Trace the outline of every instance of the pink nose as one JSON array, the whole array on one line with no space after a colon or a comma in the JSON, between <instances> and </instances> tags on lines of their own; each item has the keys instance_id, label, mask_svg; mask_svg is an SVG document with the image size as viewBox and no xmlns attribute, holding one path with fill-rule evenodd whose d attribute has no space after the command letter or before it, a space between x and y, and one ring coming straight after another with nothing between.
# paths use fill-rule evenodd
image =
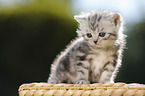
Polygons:
<instances>
[{"instance_id":1,"label":"pink nose","mask_svg":"<svg viewBox=\"0 0 145 96\"><path fill-rule=\"evenodd\" d=\"M98 41L92 41L96 44Z\"/></svg>"}]
</instances>

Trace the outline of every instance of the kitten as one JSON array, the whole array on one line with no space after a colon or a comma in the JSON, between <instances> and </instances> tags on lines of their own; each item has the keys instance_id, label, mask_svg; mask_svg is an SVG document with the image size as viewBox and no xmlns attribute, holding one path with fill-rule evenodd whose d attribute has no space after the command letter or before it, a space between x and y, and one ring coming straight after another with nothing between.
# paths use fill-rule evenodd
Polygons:
<instances>
[{"instance_id":1,"label":"kitten","mask_svg":"<svg viewBox=\"0 0 145 96\"><path fill-rule=\"evenodd\" d=\"M51 73L49 79L48 78L48 83L59 83L63 82L81 84L87 84L96 82L100 83L107 82L113 82L116 73L118 68L121 64L122 58L122 52L124 47L125 41L125 36L123 33L123 20L122 16L118 13L117 12L101 11L93 11L89 13L84 13L78 16L74 16L75 20L79 23L79 30L77 30L78 35L79 35L77 39L72 42L69 46L67 46L66 50L59 55L56 59L52 65L51 69Z\"/></svg>"}]
</instances>

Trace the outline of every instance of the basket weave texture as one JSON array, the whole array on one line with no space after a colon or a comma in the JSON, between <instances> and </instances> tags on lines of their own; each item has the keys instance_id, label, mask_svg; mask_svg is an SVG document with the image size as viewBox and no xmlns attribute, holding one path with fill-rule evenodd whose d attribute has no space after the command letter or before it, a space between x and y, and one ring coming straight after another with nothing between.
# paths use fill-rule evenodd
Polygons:
<instances>
[{"instance_id":1,"label":"basket weave texture","mask_svg":"<svg viewBox=\"0 0 145 96\"><path fill-rule=\"evenodd\" d=\"M32 83L28 84L24 84L20 86L19 91L19 96L145 96L145 85L141 84L134 84L116 83L103 83L85 84L57 84L39 83Z\"/></svg>"}]
</instances>

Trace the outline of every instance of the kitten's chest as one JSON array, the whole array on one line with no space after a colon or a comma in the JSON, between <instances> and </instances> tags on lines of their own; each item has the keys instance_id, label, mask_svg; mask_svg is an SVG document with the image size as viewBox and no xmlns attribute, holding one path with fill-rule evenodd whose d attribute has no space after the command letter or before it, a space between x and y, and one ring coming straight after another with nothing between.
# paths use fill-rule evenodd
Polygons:
<instances>
[{"instance_id":1,"label":"kitten's chest","mask_svg":"<svg viewBox=\"0 0 145 96\"><path fill-rule=\"evenodd\" d=\"M90 70L94 72L93 73L97 74L100 73L101 70L107 62L113 60L113 57L112 59L113 52L111 51L106 51L101 50L97 51L93 51L95 52L92 54L90 54L90 57L88 54L88 59L90 59Z\"/></svg>"}]
</instances>

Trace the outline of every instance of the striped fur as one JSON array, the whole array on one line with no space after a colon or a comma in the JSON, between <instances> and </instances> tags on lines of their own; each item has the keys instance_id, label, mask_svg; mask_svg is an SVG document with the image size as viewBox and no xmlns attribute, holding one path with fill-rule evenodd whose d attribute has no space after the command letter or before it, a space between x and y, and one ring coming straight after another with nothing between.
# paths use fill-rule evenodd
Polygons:
<instances>
[{"instance_id":1,"label":"striped fur","mask_svg":"<svg viewBox=\"0 0 145 96\"><path fill-rule=\"evenodd\" d=\"M75 19L79 22L80 26L79 30L77 30L79 37L76 38L55 60L51 68L51 73L48 80L48 83L60 83L65 82L69 83L86 84L96 82L102 83L103 82L113 82L116 73L118 68L121 64L122 58L122 53L125 42L125 36L123 33L123 20L120 14L115 12L103 11L93 11L89 13L84 13L78 16L75 16Z\"/></svg>"}]
</instances>

